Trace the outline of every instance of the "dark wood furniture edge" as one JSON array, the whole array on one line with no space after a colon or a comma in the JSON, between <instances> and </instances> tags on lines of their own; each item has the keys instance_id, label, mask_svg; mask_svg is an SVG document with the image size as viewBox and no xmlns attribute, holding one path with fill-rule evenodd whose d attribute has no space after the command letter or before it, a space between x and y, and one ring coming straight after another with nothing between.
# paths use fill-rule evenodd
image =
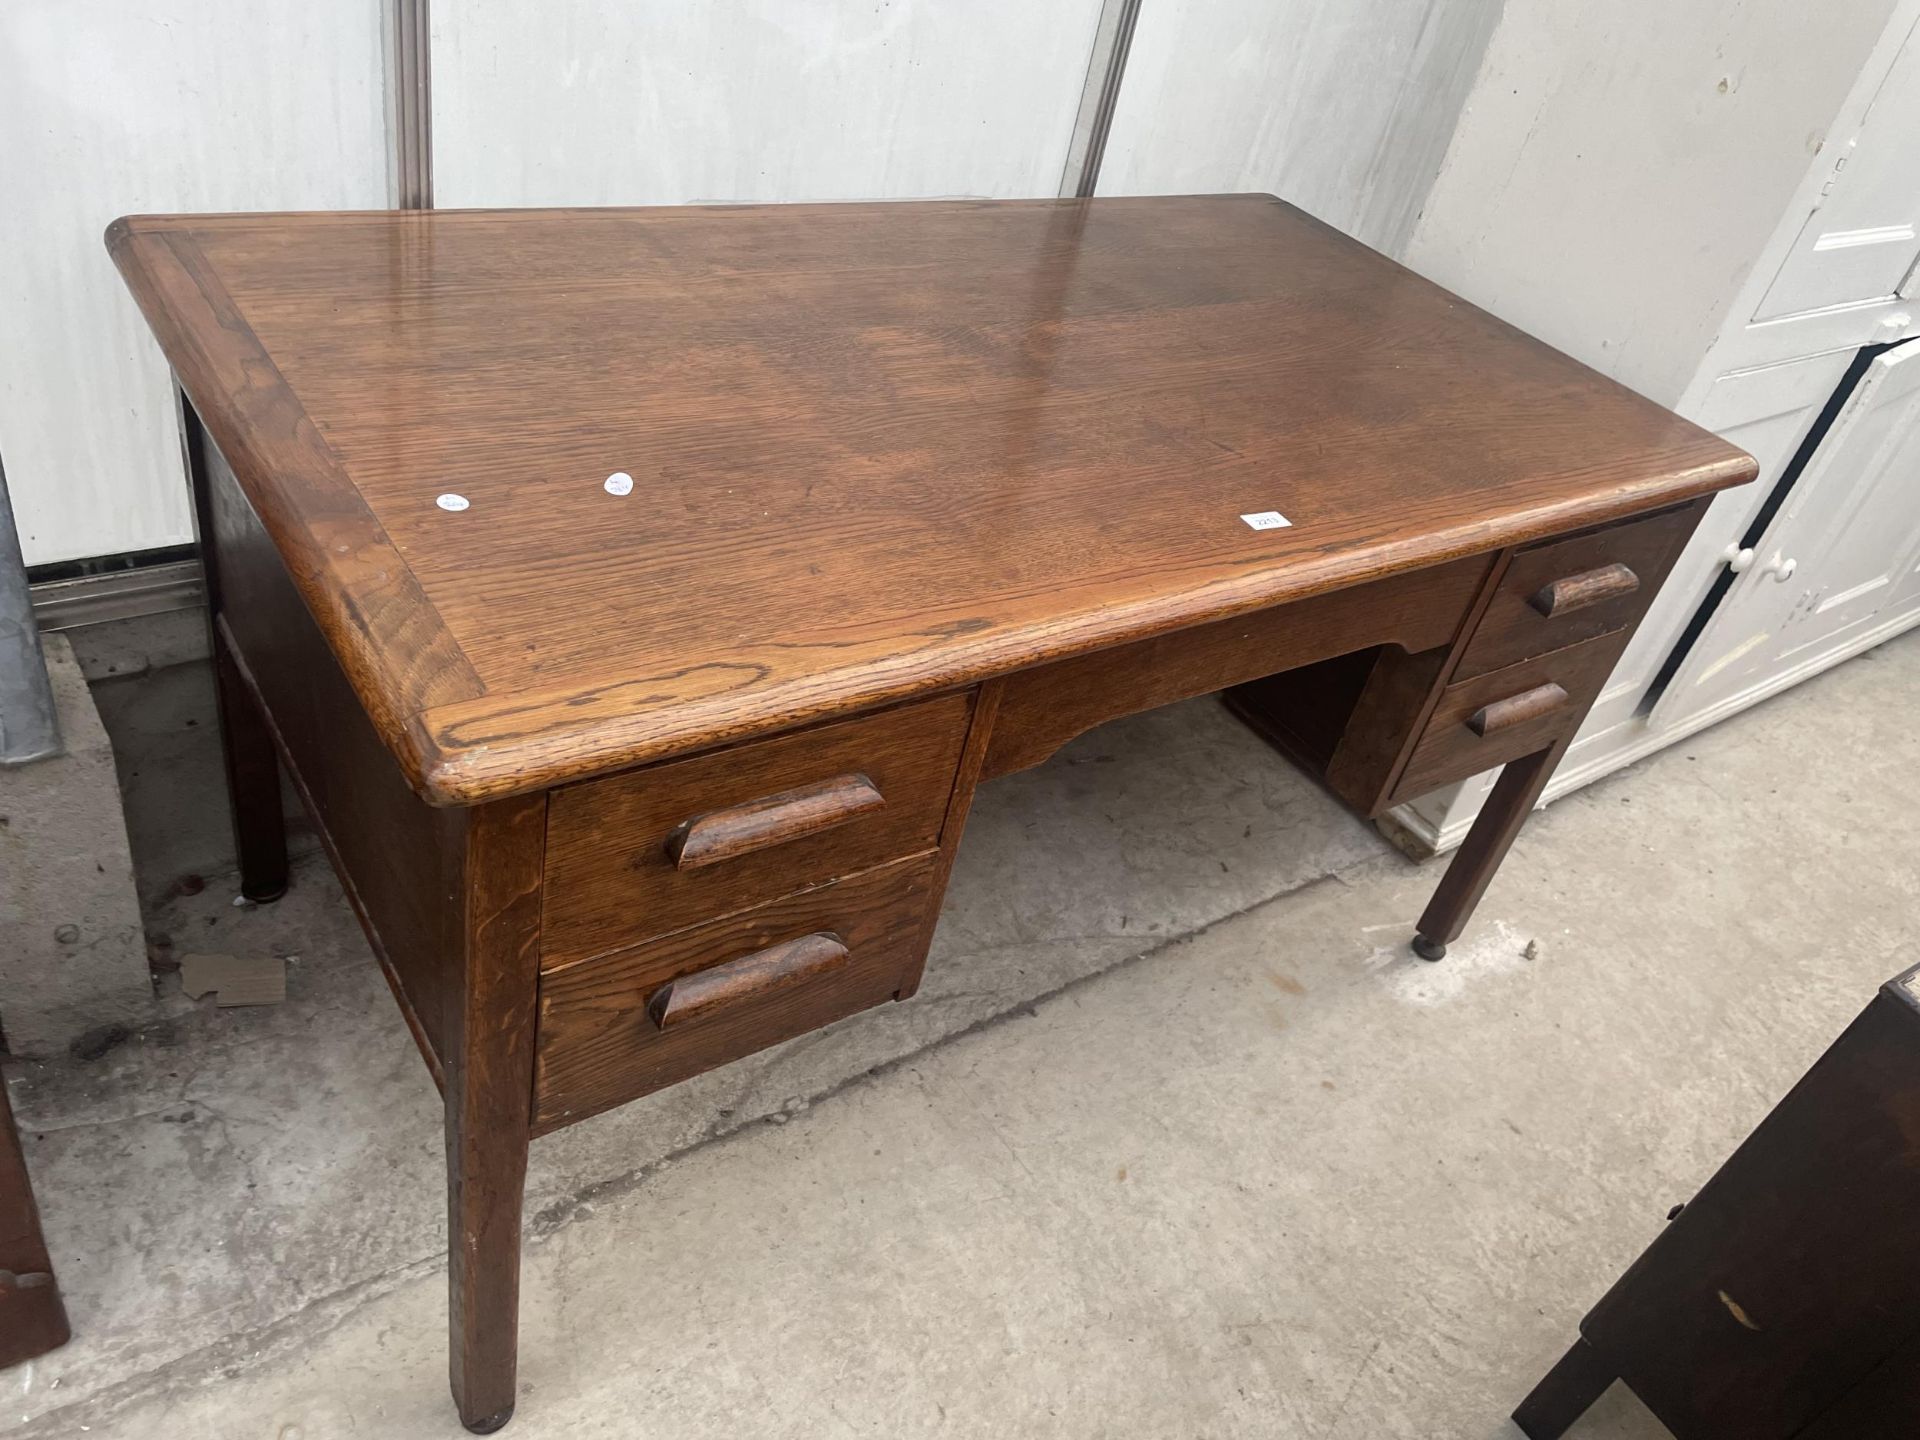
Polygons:
<instances>
[{"instance_id":1,"label":"dark wood furniture edge","mask_svg":"<svg viewBox=\"0 0 1920 1440\"><path fill-rule=\"evenodd\" d=\"M37 1207L3 1075L0 1075L0 1369L31 1360L63 1345L71 1336L70 1326L45 1242Z\"/></svg>"},{"instance_id":2,"label":"dark wood furniture edge","mask_svg":"<svg viewBox=\"0 0 1920 1440\"><path fill-rule=\"evenodd\" d=\"M1920 1167L1913 1134L1920 1008L1908 987L1920 970L1910 969L1882 985L1693 1194L1579 1323L1581 1338L1607 1356L1636 1395L1669 1428L1684 1434L1707 1408L1681 1378L1658 1339L1648 1340L1652 1317L1676 1312L1716 1317L1745 1302L1710 1338L1760 1346L1770 1395L1756 1406L1753 1382L1735 1392L1751 1409L1771 1415L1798 1404L1805 1429L1818 1418L1817 1393L1841 1394L1866 1378L1884 1357L1920 1336L1920 1308L1910 1287L1920 1259L1910 1206ZM1816 1382L1781 1337L1819 1333L1830 1362ZM1694 1343L1691 1357L1725 1385L1735 1348ZM1759 1278L1749 1272L1759 1251L1780 1255L1789 1235L1801 1262ZM1876 1237L1872 1265L1855 1249L1837 1266L1833 1235ZM1790 1311L1822 1291L1843 1292L1845 1313ZM1806 1224L1810 1209L1831 1214L1824 1238ZM1647 1367L1635 1350L1660 1352L1658 1366ZM1895 1165L1904 1172L1896 1183L1884 1172ZM1834 1380L1835 1369L1850 1372L1845 1385Z\"/></svg>"},{"instance_id":3,"label":"dark wood furniture edge","mask_svg":"<svg viewBox=\"0 0 1920 1440\"><path fill-rule=\"evenodd\" d=\"M139 217L122 217L107 227L106 246L156 337L194 414L223 455L278 549L298 592L326 636L369 716L415 789L432 800L427 778L433 757L419 751L414 716L395 706L403 688L388 666L396 652L423 659L414 686L431 701L479 697L485 689L405 561L344 473L342 465L262 346L236 303L205 264L188 230L175 226L146 226ZM253 478L263 473L294 474L326 500L325 507L289 509L280 496ZM229 344L228 354L213 354L197 342L192 328L172 318L197 306ZM378 593L362 577L378 577Z\"/></svg>"},{"instance_id":4,"label":"dark wood furniture edge","mask_svg":"<svg viewBox=\"0 0 1920 1440\"><path fill-rule=\"evenodd\" d=\"M1751 1435L1760 1440L1889 1440L1909 1435L1920 1394L1920 1309L1911 1294L1920 1248L1909 1220L1919 1170L1912 1139L1916 1057L1920 1055L1920 969L1918 965L1889 980L1730 1153L1582 1318L1575 1343L1512 1415L1529 1440L1559 1440L1616 1377L1676 1436Z\"/></svg>"},{"instance_id":5,"label":"dark wood furniture edge","mask_svg":"<svg viewBox=\"0 0 1920 1440\"><path fill-rule=\"evenodd\" d=\"M305 809L343 893L360 924L374 956L438 1089L445 1090L445 1074L442 1059L437 1055L411 999L392 962L371 913L360 896L328 827L322 809L316 802L269 708L263 702L257 683L221 617L213 617L217 663L228 663L246 690L273 739L278 758Z\"/></svg>"}]
</instances>

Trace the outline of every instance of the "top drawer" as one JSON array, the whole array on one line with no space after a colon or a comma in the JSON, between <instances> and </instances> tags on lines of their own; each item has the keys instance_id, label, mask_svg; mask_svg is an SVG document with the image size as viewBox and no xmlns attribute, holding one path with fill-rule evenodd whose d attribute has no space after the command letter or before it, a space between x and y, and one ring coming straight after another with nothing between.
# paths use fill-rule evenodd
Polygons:
<instances>
[{"instance_id":1,"label":"top drawer","mask_svg":"<svg viewBox=\"0 0 1920 1440\"><path fill-rule=\"evenodd\" d=\"M1514 555L1453 676L1456 683L1633 625L1651 601L1695 525L1699 509L1689 507L1523 548Z\"/></svg>"},{"instance_id":2,"label":"top drawer","mask_svg":"<svg viewBox=\"0 0 1920 1440\"><path fill-rule=\"evenodd\" d=\"M543 925L543 966L585 958L788 894L801 888L937 846L971 711L971 695L959 694L559 789L550 802Z\"/></svg>"}]
</instances>

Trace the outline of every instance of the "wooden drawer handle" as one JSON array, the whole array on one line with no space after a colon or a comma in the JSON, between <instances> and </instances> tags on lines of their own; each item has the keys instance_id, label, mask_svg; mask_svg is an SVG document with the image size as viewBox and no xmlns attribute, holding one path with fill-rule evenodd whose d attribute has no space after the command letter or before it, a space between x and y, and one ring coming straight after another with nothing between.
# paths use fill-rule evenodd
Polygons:
<instances>
[{"instance_id":1,"label":"wooden drawer handle","mask_svg":"<svg viewBox=\"0 0 1920 1440\"><path fill-rule=\"evenodd\" d=\"M1484 738L1554 712L1564 707L1569 701L1568 693L1558 684L1549 682L1512 697L1491 703L1475 711L1465 722L1476 735Z\"/></svg>"},{"instance_id":2,"label":"wooden drawer handle","mask_svg":"<svg viewBox=\"0 0 1920 1440\"><path fill-rule=\"evenodd\" d=\"M1625 564L1614 563L1586 572L1554 581L1543 587L1530 598L1529 604L1544 617L1555 618L1635 593L1641 585L1637 574Z\"/></svg>"},{"instance_id":3,"label":"wooden drawer handle","mask_svg":"<svg viewBox=\"0 0 1920 1440\"><path fill-rule=\"evenodd\" d=\"M884 797L867 775L848 774L697 816L676 827L666 840L666 851L678 869L688 870L720 862L830 829L884 807Z\"/></svg>"},{"instance_id":4,"label":"wooden drawer handle","mask_svg":"<svg viewBox=\"0 0 1920 1440\"><path fill-rule=\"evenodd\" d=\"M849 950L836 934L821 932L775 945L728 962L678 978L660 987L650 996L646 1011L660 1030L698 1019L716 1010L764 998L837 969L847 961Z\"/></svg>"}]
</instances>

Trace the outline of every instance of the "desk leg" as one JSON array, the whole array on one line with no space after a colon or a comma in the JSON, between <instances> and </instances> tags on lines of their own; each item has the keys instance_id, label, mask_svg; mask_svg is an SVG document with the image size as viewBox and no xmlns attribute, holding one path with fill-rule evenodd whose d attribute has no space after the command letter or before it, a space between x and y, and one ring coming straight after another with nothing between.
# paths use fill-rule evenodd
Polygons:
<instances>
[{"instance_id":1,"label":"desk leg","mask_svg":"<svg viewBox=\"0 0 1920 1440\"><path fill-rule=\"evenodd\" d=\"M1571 734L1553 747L1508 763L1421 918L1411 948L1424 959L1436 962L1445 956L1448 943L1458 938L1536 803L1571 740Z\"/></svg>"},{"instance_id":2,"label":"desk leg","mask_svg":"<svg viewBox=\"0 0 1920 1440\"><path fill-rule=\"evenodd\" d=\"M258 904L280 899L287 887L288 871L278 755L272 733L224 632L221 577L212 519L205 437L198 418L182 392L176 389L175 398L183 461L192 497L196 543L201 557L206 588L209 646L215 673L217 713L242 895Z\"/></svg>"},{"instance_id":3,"label":"desk leg","mask_svg":"<svg viewBox=\"0 0 1920 1440\"><path fill-rule=\"evenodd\" d=\"M1531 1440L1558 1440L1600 1397L1617 1378L1601 1356L1583 1337L1578 1340L1511 1415L1516 1426Z\"/></svg>"},{"instance_id":4,"label":"desk leg","mask_svg":"<svg viewBox=\"0 0 1920 1440\"><path fill-rule=\"evenodd\" d=\"M269 903L284 896L289 878L279 764L272 735L217 625L212 644L216 679L218 711L230 812L244 897L257 903Z\"/></svg>"},{"instance_id":5,"label":"desk leg","mask_svg":"<svg viewBox=\"0 0 1920 1440\"><path fill-rule=\"evenodd\" d=\"M462 871L464 973L452 999L451 1050L444 1071L449 1192L450 1383L462 1421L474 1434L492 1433L511 1419L516 1395L517 1319L523 1189L530 1129L545 812L545 796L492 803L466 813Z\"/></svg>"}]
</instances>

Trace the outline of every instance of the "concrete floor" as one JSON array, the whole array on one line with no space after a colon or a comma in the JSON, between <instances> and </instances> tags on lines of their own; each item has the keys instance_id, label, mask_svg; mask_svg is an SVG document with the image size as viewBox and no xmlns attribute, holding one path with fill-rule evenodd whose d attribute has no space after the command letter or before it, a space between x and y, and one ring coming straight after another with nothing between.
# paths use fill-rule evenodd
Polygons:
<instances>
[{"instance_id":1,"label":"concrete floor","mask_svg":"<svg viewBox=\"0 0 1920 1440\"><path fill-rule=\"evenodd\" d=\"M1572 1337L1579 1315L1914 949L1920 880L1910 846L1920 634L1910 635L1536 816L1463 942L1439 967L1412 960L1403 943L1439 870L1410 865L1204 701L1135 719L1082 738L1047 766L981 792L922 994L539 1142L530 1174L518 1436L1260 1436L1512 1438L1505 1414ZM152 1437L458 1436L444 1381L444 1231L436 1096L334 884L309 849L280 905L235 909L217 838L218 791L191 668L100 688L128 776L172 800L132 822L151 925L174 949L273 950L296 957L286 1005L215 1012L163 985L161 1020L106 1058L11 1075L76 1341L0 1378L0 1434ZM1574 1440L1653 1440L1665 1431L1616 1386Z\"/></svg>"}]
</instances>

